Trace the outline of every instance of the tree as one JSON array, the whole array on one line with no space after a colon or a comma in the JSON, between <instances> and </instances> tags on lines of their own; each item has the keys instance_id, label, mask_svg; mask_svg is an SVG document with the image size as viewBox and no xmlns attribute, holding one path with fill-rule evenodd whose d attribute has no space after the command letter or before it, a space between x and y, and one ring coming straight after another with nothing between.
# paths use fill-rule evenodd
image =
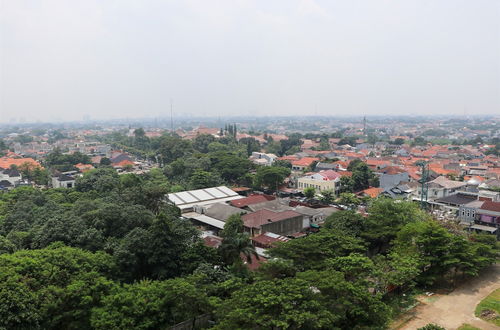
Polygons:
<instances>
[{"instance_id":1,"label":"tree","mask_svg":"<svg viewBox=\"0 0 500 330\"><path fill-rule=\"evenodd\" d=\"M160 213L153 222L147 229L140 228L136 228L132 230L125 236L116 249L114 253L122 272L122 276L128 281L131 281L144 278L157 279L165 279L181 275L184 268L192 268L188 265L183 265L185 252L190 252L190 247L194 244L199 241L196 230L192 227L187 226L172 214L168 214Z\"/></svg>"},{"instance_id":2,"label":"tree","mask_svg":"<svg viewBox=\"0 0 500 330\"><path fill-rule=\"evenodd\" d=\"M342 176L340 179L340 191L343 192L353 192L353 181L351 178L351 177L346 176Z\"/></svg>"},{"instance_id":3,"label":"tree","mask_svg":"<svg viewBox=\"0 0 500 330\"><path fill-rule=\"evenodd\" d=\"M99 164L102 166L110 166L111 164L111 160L107 157L102 157Z\"/></svg>"},{"instance_id":4,"label":"tree","mask_svg":"<svg viewBox=\"0 0 500 330\"><path fill-rule=\"evenodd\" d=\"M266 187L270 189L275 190L283 183L284 179L288 177L291 173L289 169L283 167L267 166L262 166L257 169L257 172L255 178L255 187Z\"/></svg>"},{"instance_id":5,"label":"tree","mask_svg":"<svg viewBox=\"0 0 500 330\"><path fill-rule=\"evenodd\" d=\"M307 281L291 278L290 279L267 281L259 281L252 285L247 285L238 290L217 309L217 314L219 321L215 329L250 329L254 328L271 329L332 329L336 316L329 312L320 301L316 292Z\"/></svg>"},{"instance_id":6,"label":"tree","mask_svg":"<svg viewBox=\"0 0 500 330\"><path fill-rule=\"evenodd\" d=\"M396 236L399 231L404 225L421 220L428 219L428 215L419 209L417 204L388 198L380 198L373 201L368 210L369 215L365 222L366 224L365 231L360 235L370 243L372 252L376 253L381 252L385 252L388 248L390 243Z\"/></svg>"},{"instance_id":7,"label":"tree","mask_svg":"<svg viewBox=\"0 0 500 330\"><path fill-rule=\"evenodd\" d=\"M328 204L332 203L335 197L335 194L333 190L329 189L325 190L322 190L320 199L322 203L327 204Z\"/></svg>"},{"instance_id":8,"label":"tree","mask_svg":"<svg viewBox=\"0 0 500 330\"><path fill-rule=\"evenodd\" d=\"M315 196L316 192L316 190L312 187L306 187L303 191L304 195L307 199L311 199Z\"/></svg>"},{"instance_id":9,"label":"tree","mask_svg":"<svg viewBox=\"0 0 500 330\"><path fill-rule=\"evenodd\" d=\"M298 270L321 269L325 267L325 260L332 258L343 256L358 252L362 253L365 251L363 242L359 239L339 231L327 229L321 229L319 233L302 238L289 241L284 243L280 243L274 248L268 250L269 256L292 260Z\"/></svg>"},{"instance_id":10,"label":"tree","mask_svg":"<svg viewBox=\"0 0 500 330\"><path fill-rule=\"evenodd\" d=\"M340 204L348 206L350 208L352 208L360 204L360 201L355 194L351 193L341 193L340 195L339 202Z\"/></svg>"},{"instance_id":11,"label":"tree","mask_svg":"<svg viewBox=\"0 0 500 330\"><path fill-rule=\"evenodd\" d=\"M474 245L464 237L449 232L434 220L428 220L409 223L402 228L394 242L394 247L403 253L412 253L418 255L419 266L421 273L417 279L418 282L427 285L431 285L441 278L448 276L453 280L457 274L462 274L472 276L476 276L481 268L489 264L489 262L482 265L475 263Z\"/></svg>"},{"instance_id":12,"label":"tree","mask_svg":"<svg viewBox=\"0 0 500 330\"><path fill-rule=\"evenodd\" d=\"M95 329L156 329L165 328L193 318L211 310L208 298L203 290L197 287L187 279L179 278L165 281L143 281L132 284L126 284L121 287L116 286L113 291L102 299L102 306L92 309L91 326Z\"/></svg>"},{"instance_id":13,"label":"tree","mask_svg":"<svg viewBox=\"0 0 500 330\"><path fill-rule=\"evenodd\" d=\"M254 256L258 259L259 258L249 238L248 234L244 233L244 229L243 222L240 214L233 214L228 219L225 224L223 229L220 234L223 239L221 244L218 249L220 255L225 264L230 265L241 261L240 256L242 255L246 258L248 262L251 262L251 257Z\"/></svg>"},{"instance_id":14,"label":"tree","mask_svg":"<svg viewBox=\"0 0 500 330\"><path fill-rule=\"evenodd\" d=\"M209 151L209 145L217 140L215 138L213 135L209 134L199 134L194 140L193 144L193 148L202 153L208 153Z\"/></svg>"},{"instance_id":15,"label":"tree","mask_svg":"<svg viewBox=\"0 0 500 330\"><path fill-rule=\"evenodd\" d=\"M215 174L210 172L199 170L197 170L191 175L190 180L190 184L193 190L194 189L199 189L212 187L217 186L221 183L221 179Z\"/></svg>"},{"instance_id":16,"label":"tree","mask_svg":"<svg viewBox=\"0 0 500 330\"><path fill-rule=\"evenodd\" d=\"M94 190L100 193L105 193L110 191L118 187L120 182L119 177L115 170L112 168L98 168L87 172L81 177L77 178L75 187L77 191L86 192Z\"/></svg>"},{"instance_id":17,"label":"tree","mask_svg":"<svg viewBox=\"0 0 500 330\"><path fill-rule=\"evenodd\" d=\"M0 327L9 329L20 328L49 328L53 329L64 328L69 329L90 328L89 317L91 308L99 304L100 298L108 291L112 284L105 277L113 274L115 268L112 257L102 252L92 253L73 248L65 247L61 244L55 244L48 248L30 251L19 251L12 254L5 254L0 256Z\"/></svg>"},{"instance_id":18,"label":"tree","mask_svg":"<svg viewBox=\"0 0 500 330\"><path fill-rule=\"evenodd\" d=\"M245 174L253 167L253 164L246 158L241 157L232 153L226 152L219 152L215 153L212 153L209 155L212 165L219 173L222 178L230 182L237 182L242 179Z\"/></svg>"},{"instance_id":19,"label":"tree","mask_svg":"<svg viewBox=\"0 0 500 330\"><path fill-rule=\"evenodd\" d=\"M403 138L396 138L393 142L393 144L398 145L403 145L405 141Z\"/></svg>"},{"instance_id":20,"label":"tree","mask_svg":"<svg viewBox=\"0 0 500 330\"><path fill-rule=\"evenodd\" d=\"M343 232L349 235L358 236L365 230L365 220L363 216L358 213L354 211L348 210L350 211L342 211L336 212L330 215L325 221L324 227L336 231Z\"/></svg>"},{"instance_id":21,"label":"tree","mask_svg":"<svg viewBox=\"0 0 500 330\"><path fill-rule=\"evenodd\" d=\"M381 300L381 295L370 293L368 282L362 280L356 280L356 274L352 279L355 281L346 281L344 273L332 270L324 270L320 271L308 271L297 274L297 278L307 281L315 290L318 294L317 298L328 311L336 317L332 328L343 329L361 329L365 328L376 329L385 329L386 325L389 320L389 311L387 307ZM357 271L368 274L371 268L370 262L368 258L357 255L350 255L338 260L339 266L348 272ZM348 273L352 277L353 273Z\"/></svg>"},{"instance_id":22,"label":"tree","mask_svg":"<svg viewBox=\"0 0 500 330\"><path fill-rule=\"evenodd\" d=\"M257 152L261 150L261 147L259 141L252 137L246 137L241 139L240 138L239 143L240 145L244 145L246 148L247 154L249 157L252 153L253 152Z\"/></svg>"}]
</instances>

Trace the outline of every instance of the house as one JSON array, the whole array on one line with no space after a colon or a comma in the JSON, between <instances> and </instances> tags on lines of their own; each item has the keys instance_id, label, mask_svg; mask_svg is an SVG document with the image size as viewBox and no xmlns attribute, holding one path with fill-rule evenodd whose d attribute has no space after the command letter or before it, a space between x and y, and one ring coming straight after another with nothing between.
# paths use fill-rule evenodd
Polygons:
<instances>
[{"instance_id":1,"label":"house","mask_svg":"<svg viewBox=\"0 0 500 330\"><path fill-rule=\"evenodd\" d=\"M247 213L246 211L229 205L223 202L211 204L205 205L195 205L192 212L183 213L183 217L192 221L195 225L199 225L206 229L211 231L217 233L224 228L225 223L229 218L231 216L237 214L241 215Z\"/></svg>"},{"instance_id":2,"label":"house","mask_svg":"<svg viewBox=\"0 0 500 330\"><path fill-rule=\"evenodd\" d=\"M76 180L73 176L66 174L60 174L52 178L52 187L55 188L72 188L75 186Z\"/></svg>"},{"instance_id":3,"label":"house","mask_svg":"<svg viewBox=\"0 0 500 330\"><path fill-rule=\"evenodd\" d=\"M252 152L252 154L249 158L252 162L258 165L271 166L276 159L278 158L275 154L269 153Z\"/></svg>"},{"instance_id":4,"label":"house","mask_svg":"<svg viewBox=\"0 0 500 330\"><path fill-rule=\"evenodd\" d=\"M461 221L462 222L466 224L473 224L476 218L477 214L476 215L477 210L481 207L484 202L485 201L478 200L474 200L467 203L463 204L459 206L458 217Z\"/></svg>"},{"instance_id":5,"label":"house","mask_svg":"<svg viewBox=\"0 0 500 330\"><path fill-rule=\"evenodd\" d=\"M428 189L428 193L427 195L429 200L433 200L451 195L458 191L464 190L467 184L464 182L450 180L443 176L440 176L435 179L427 183ZM416 192L418 196L418 199L420 199L421 191L419 188L420 184L416 182L413 182L413 185L416 186Z\"/></svg>"},{"instance_id":6,"label":"house","mask_svg":"<svg viewBox=\"0 0 500 330\"><path fill-rule=\"evenodd\" d=\"M288 210L280 212L275 212L267 209L263 209L258 211L246 214L242 216L245 232L249 233L252 237L256 236L265 232L270 232L281 235L288 235L299 232L303 229L303 216L297 212Z\"/></svg>"},{"instance_id":7,"label":"house","mask_svg":"<svg viewBox=\"0 0 500 330\"><path fill-rule=\"evenodd\" d=\"M327 170L315 173L311 173L308 175L299 178L297 182L297 189L303 190L306 188L311 187L319 191L332 190L337 196L340 188L340 180L341 176L339 173L332 170Z\"/></svg>"},{"instance_id":8,"label":"house","mask_svg":"<svg viewBox=\"0 0 500 330\"><path fill-rule=\"evenodd\" d=\"M337 164L321 162L318 162L315 167L315 170L316 172L330 170L338 170L339 165Z\"/></svg>"},{"instance_id":9,"label":"house","mask_svg":"<svg viewBox=\"0 0 500 330\"><path fill-rule=\"evenodd\" d=\"M403 169L399 167L393 166L387 166L377 171L379 177L380 187L384 189L389 189L394 187L398 185L402 182L409 182L409 176L407 172Z\"/></svg>"},{"instance_id":10,"label":"house","mask_svg":"<svg viewBox=\"0 0 500 330\"><path fill-rule=\"evenodd\" d=\"M480 208L477 209L478 223L497 228L500 228L500 202L484 201Z\"/></svg>"},{"instance_id":11,"label":"house","mask_svg":"<svg viewBox=\"0 0 500 330\"><path fill-rule=\"evenodd\" d=\"M300 159L292 161L292 170L297 171L302 171L309 167L315 162L319 161L319 158L313 157L304 157Z\"/></svg>"},{"instance_id":12,"label":"house","mask_svg":"<svg viewBox=\"0 0 500 330\"><path fill-rule=\"evenodd\" d=\"M363 196L372 198L376 198L382 193L384 189L375 187L370 187L358 193L359 196Z\"/></svg>"},{"instance_id":13,"label":"house","mask_svg":"<svg viewBox=\"0 0 500 330\"><path fill-rule=\"evenodd\" d=\"M290 210L294 211L303 215L303 228L309 228L312 224L316 224L323 223L328 216L335 212L340 211L333 207L313 208L298 204L297 205L292 202L288 199L277 199L271 201L255 204L249 206L250 210L255 212L256 211L264 209L281 212L282 211Z\"/></svg>"},{"instance_id":14,"label":"house","mask_svg":"<svg viewBox=\"0 0 500 330\"><path fill-rule=\"evenodd\" d=\"M466 192L460 192L455 194L454 194L443 197L436 199L435 200L436 203L444 204L445 205L459 208L460 206L465 205L477 200L477 195L465 193Z\"/></svg>"},{"instance_id":15,"label":"house","mask_svg":"<svg viewBox=\"0 0 500 330\"><path fill-rule=\"evenodd\" d=\"M14 187L10 181L6 180L0 180L0 191L5 190L10 190L14 188Z\"/></svg>"},{"instance_id":16,"label":"house","mask_svg":"<svg viewBox=\"0 0 500 330\"><path fill-rule=\"evenodd\" d=\"M123 153L119 153L110 159L111 161L111 165L116 168L123 168L127 166L134 166L135 164L132 158L128 155Z\"/></svg>"},{"instance_id":17,"label":"house","mask_svg":"<svg viewBox=\"0 0 500 330\"><path fill-rule=\"evenodd\" d=\"M269 200L273 200L276 198L273 196L261 194L255 194L247 197L236 200L233 200L229 203L233 206L242 209L248 209L249 205L256 204L269 201Z\"/></svg>"},{"instance_id":18,"label":"house","mask_svg":"<svg viewBox=\"0 0 500 330\"><path fill-rule=\"evenodd\" d=\"M22 179L22 177L19 171L15 169L7 168L9 169L4 169L0 168L0 181L5 181L9 182L12 187L17 185Z\"/></svg>"},{"instance_id":19,"label":"house","mask_svg":"<svg viewBox=\"0 0 500 330\"><path fill-rule=\"evenodd\" d=\"M290 238L280 235L275 234L275 233L266 232L264 233L251 238L252 244L256 247L262 248L265 249L271 248L275 246L277 242L286 242L290 240Z\"/></svg>"},{"instance_id":20,"label":"house","mask_svg":"<svg viewBox=\"0 0 500 330\"><path fill-rule=\"evenodd\" d=\"M406 183L402 183L398 185L393 187L384 189L382 193L380 194L394 199L407 199L409 195L410 196L413 191L413 189Z\"/></svg>"},{"instance_id":21,"label":"house","mask_svg":"<svg viewBox=\"0 0 500 330\"><path fill-rule=\"evenodd\" d=\"M80 164L76 164L75 167L76 168L81 172L83 173L88 171L94 169L94 166L90 164L86 164L78 163Z\"/></svg>"}]
</instances>

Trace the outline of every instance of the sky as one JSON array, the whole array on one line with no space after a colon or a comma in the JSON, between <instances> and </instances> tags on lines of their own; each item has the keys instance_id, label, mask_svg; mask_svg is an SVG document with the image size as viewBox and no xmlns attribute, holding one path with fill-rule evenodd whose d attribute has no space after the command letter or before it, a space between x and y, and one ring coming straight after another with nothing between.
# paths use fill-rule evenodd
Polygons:
<instances>
[{"instance_id":1,"label":"sky","mask_svg":"<svg viewBox=\"0 0 500 330\"><path fill-rule=\"evenodd\" d=\"M328 115L335 116L358 115L449 115L500 114L500 1L496 0L223 0L84 0L0 0L0 122L25 121L51 121L118 118L169 117L171 100L175 116L213 116Z\"/></svg>"}]
</instances>

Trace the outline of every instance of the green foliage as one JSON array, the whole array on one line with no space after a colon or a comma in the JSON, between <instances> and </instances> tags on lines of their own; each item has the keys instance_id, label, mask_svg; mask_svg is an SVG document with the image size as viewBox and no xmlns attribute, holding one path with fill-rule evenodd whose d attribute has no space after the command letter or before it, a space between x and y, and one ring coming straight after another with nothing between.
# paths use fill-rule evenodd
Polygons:
<instances>
[{"instance_id":1,"label":"green foliage","mask_svg":"<svg viewBox=\"0 0 500 330\"><path fill-rule=\"evenodd\" d=\"M248 234L244 233L243 222L239 214L234 214L229 217L224 226L224 228L221 232L222 242L218 250L223 262L227 265L233 265L233 264L241 261L240 256L244 256L248 262L251 262L251 257L255 256L258 260L258 256L249 238Z\"/></svg>"},{"instance_id":2,"label":"green foliage","mask_svg":"<svg viewBox=\"0 0 500 330\"><path fill-rule=\"evenodd\" d=\"M320 199L323 204L328 204L332 203L335 197L335 194L333 190L329 189L325 190L322 190Z\"/></svg>"},{"instance_id":3,"label":"green foliage","mask_svg":"<svg viewBox=\"0 0 500 330\"><path fill-rule=\"evenodd\" d=\"M77 249L56 245L48 249L28 251L20 251L13 254L0 256L0 327L9 329L16 328L64 328L68 329L89 328L90 309L99 303L100 297L112 287L112 282L106 279L105 276L112 276L115 270L113 260L110 256L100 252L94 254Z\"/></svg>"},{"instance_id":4,"label":"green foliage","mask_svg":"<svg viewBox=\"0 0 500 330\"><path fill-rule=\"evenodd\" d=\"M358 159L353 159L349 164L347 169L352 172L352 177L342 177L340 183L342 192L355 192L363 190L371 186L378 187L379 183L378 179L368 166L367 164Z\"/></svg>"},{"instance_id":5,"label":"green foliage","mask_svg":"<svg viewBox=\"0 0 500 330\"><path fill-rule=\"evenodd\" d=\"M254 328L277 329L291 329L295 328L310 329L330 329L335 320L335 316L326 309L318 298L318 294L312 289L307 281L294 278L290 279L267 281L260 281L252 285L248 285L237 291L218 308L217 314L220 321L215 329L249 329Z\"/></svg>"},{"instance_id":6,"label":"green foliage","mask_svg":"<svg viewBox=\"0 0 500 330\"><path fill-rule=\"evenodd\" d=\"M399 230L405 225L409 223L428 218L428 215L419 209L417 204L388 198L380 198L373 201L369 209L369 215L365 222L365 226L368 230L365 231L360 235L369 242L373 252L384 252L389 246L390 241L395 238Z\"/></svg>"},{"instance_id":7,"label":"green foliage","mask_svg":"<svg viewBox=\"0 0 500 330\"><path fill-rule=\"evenodd\" d=\"M305 197L309 199L313 199L316 193L316 192L315 188L311 187L306 187L303 191Z\"/></svg>"},{"instance_id":8,"label":"green foliage","mask_svg":"<svg viewBox=\"0 0 500 330\"><path fill-rule=\"evenodd\" d=\"M491 293L478 304L475 310L475 316L481 317L482 312L486 310L493 311L496 313L496 317L494 319L486 320L496 325L496 326L500 326L500 289L497 289Z\"/></svg>"},{"instance_id":9,"label":"green foliage","mask_svg":"<svg viewBox=\"0 0 500 330\"><path fill-rule=\"evenodd\" d=\"M266 187L273 190L276 190L278 186L282 184L285 178L289 176L291 171L287 168L275 166L260 166L257 170L255 177L255 181L254 186L260 188Z\"/></svg>"},{"instance_id":10,"label":"green foliage","mask_svg":"<svg viewBox=\"0 0 500 330\"><path fill-rule=\"evenodd\" d=\"M340 211L332 214L328 217L325 221L324 227L336 231L344 232L344 233L355 236L360 236L365 230L365 219L360 214L353 211Z\"/></svg>"},{"instance_id":11,"label":"green foliage","mask_svg":"<svg viewBox=\"0 0 500 330\"><path fill-rule=\"evenodd\" d=\"M318 233L299 239L295 239L284 243L280 243L274 248L267 252L273 257L277 257L294 261L295 267L300 270L317 269L321 269L325 267L324 263L326 259L344 256L357 252L362 253L364 250L363 242L359 239L334 230L324 229Z\"/></svg>"},{"instance_id":12,"label":"green foliage","mask_svg":"<svg viewBox=\"0 0 500 330\"><path fill-rule=\"evenodd\" d=\"M107 295L102 300L102 306L93 309L91 319L92 328L97 329L158 329L173 325L192 318L211 310L208 298L202 290L186 279L180 278L164 281L143 281L136 283L117 286Z\"/></svg>"},{"instance_id":13,"label":"green foliage","mask_svg":"<svg viewBox=\"0 0 500 330\"><path fill-rule=\"evenodd\" d=\"M68 171L74 170L74 165L81 163L84 164L90 164L91 162L90 157L86 155L79 152L76 152L72 154L63 154L60 150L56 148L46 156L45 161L46 166L52 168L56 169L63 172Z\"/></svg>"},{"instance_id":14,"label":"green foliage","mask_svg":"<svg viewBox=\"0 0 500 330\"><path fill-rule=\"evenodd\" d=\"M111 168L107 168L103 167L86 172L83 176L79 177L76 182L76 190L82 192L86 192L94 190L100 193L104 193L109 192L119 185L119 177L115 170Z\"/></svg>"}]
</instances>

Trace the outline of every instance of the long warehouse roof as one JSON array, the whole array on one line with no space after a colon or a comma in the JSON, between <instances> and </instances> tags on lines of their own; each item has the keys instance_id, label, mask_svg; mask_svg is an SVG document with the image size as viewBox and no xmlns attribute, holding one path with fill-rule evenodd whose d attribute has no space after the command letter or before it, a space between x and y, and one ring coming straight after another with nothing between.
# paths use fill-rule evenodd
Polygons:
<instances>
[{"instance_id":1,"label":"long warehouse roof","mask_svg":"<svg viewBox=\"0 0 500 330\"><path fill-rule=\"evenodd\" d=\"M186 191L168 194L169 201L171 201L182 210L196 205L206 205L214 203L233 200L243 198L243 197L237 194L237 193L225 186L216 187L194 190Z\"/></svg>"}]
</instances>

